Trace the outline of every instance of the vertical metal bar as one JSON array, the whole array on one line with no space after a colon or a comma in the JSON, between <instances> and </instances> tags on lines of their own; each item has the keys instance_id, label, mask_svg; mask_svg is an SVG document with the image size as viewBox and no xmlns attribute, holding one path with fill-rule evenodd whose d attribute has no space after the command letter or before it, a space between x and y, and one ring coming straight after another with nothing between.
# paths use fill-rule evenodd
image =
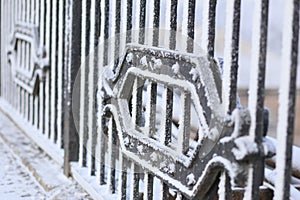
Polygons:
<instances>
[{"instance_id":1,"label":"vertical metal bar","mask_svg":"<svg viewBox=\"0 0 300 200\"><path fill-rule=\"evenodd\" d=\"M50 130L50 108L50 73L48 70L45 75L45 135L48 139L49 138ZM50 15L51 11L50 2L52 0L46 0L45 13L45 49L47 53L47 59L49 59L50 45L50 22ZM59 146L60 148L60 143Z\"/></svg>"},{"instance_id":2,"label":"vertical metal bar","mask_svg":"<svg viewBox=\"0 0 300 200\"><path fill-rule=\"evenodd\" d=\"M183 91L180 98L181 98L180 102L181 106L181 115L179 123L178 142L178 147L177 152L181 154L183 153L184 154L188 151L189 147L190 130L190 126L191 108L191 96L189 92L187 91Z\"/></svg>"},{"instance_id":3,"label":"vertical metal bar","mask_svg":"<svg viewBox=\"0 0 300 200\"><path fill-rule=\"evenodd\" d=\"M109 161L108 172L108 178L107 182L109 189L109 190L111 193L115 193L115 186L116 182L115 178L116 166L116 136L117 132L115 123L113 118L112 116L109 120L108 131L108 157Z\"/></svg>"},{"instance_id":4,"label":"vertical metal bar","mask_svg":"<svg viewBox=\"0 0 300 200\"><path fill-rule=\"evenodd\" d=\"M102 71L105 70L103 66L106 66L108 63L108 57L107 52L108 44L107 40L109 35L109 6L110 8L109 0L105 0L104 2L103 0L103 9L104 13L102 15L102 19L104 20L102 30L103 34L102 36L102 40L104 43L103 47L102 45L101 47L101 51L98 53L101 53L99 57L102 59L99 67L100 70L99 75L99 81L100 83L98 87L101 92L102 88ZM102 98L99 102L98 115L99 121L99 131L100 151L99 164L100 162L99 171L99 181L101 185L106 183L105 182L104 180L105 176L105 166L106 144L105 138L106 126L106 121L104 117L102 115L104 103L103 99ZM101 98L103 97L100 94Z\"/></svg>"},{"instance_id":5,"label":"vertical metal bar","mask_svg":"<svg viewBox=\"0 0 300 200\"><path fill-rule=\"evenodd\" d=\"M85 79L85 75L84 77L85 71L85 66L86 65L82 64L80 70L80 101L79 128L79 165L83 167L87 166L86 165L85 160L85 154L84 135L84 125L85 123L83 118L84 112L84 102L85 96L84 98ZM85 27L86 21L86 8L85 10L86 5L86 1L82 1L82 25L81 32L82 30L81 45L81 63L85 63L85 43L86 31Z\"/></svg>"},{"instance_id":6,"label":"vertical metal bar","mask_svg":"<svg viewBox=\"0 0 300 200\"><path fill-rule=\"evenodd\" d=\"M15 110L17 110L18 104L18 91L17 86L14 81L14 77L11 75L12 82L13 86L14 102L14 106ZM19 6L17 2L17 0L14 0L14 14L13 27L15 27L15 24L17 20L19 14L18 13L18 6ZM14 64L16 65L16 59Z\"/></svg>"},{"instance_id":7,"label":"vertical metal bar","mask_svg":"<svg viewBox=\"0 0 300 200\"><path fill-rule=\"evenodd\" d=\"M44 85L43 81L40 81L39 90L39 124L39 128L43 134L44 132L44 126L45 120L44 122L45 110L45 102L44 95L45 91L44 89ZM41 0L40 3L39 13L40 12L39 24L40 32L39 30L40 36L40 44L43 45L44 43L44 29L45 21L44 23L45 14L44 1L46 0Z\"/></svg>"},{"instance_id":8,"label":"vertical metal bar","mask_svg":"<svg viewBox=\"0 0 300 200\"><path fill-rule=\"evenodd\" d=\"M90 32L90 46L89 65L88 90L89 99L88 104L88 122L89 148L90 156L89 154L90 159L89 172L91 175L95 175L96 167L96 159L95 161L97 131L96 130L96 122L95 101L95 92L97 85L98 70L97 69L98 41L100 34L100 17L99 19L100 11L100 0L92 0L91 5Z\"/></svg>"},{"instance_id":9,"label":"vertical metal bar","mask_svg":"<svg viewBox=\"0 0 300 200\"><path fill-rule=\"evenodd\" d=\"M116 0L115 19L115 28L114 32L115 36L114 45L114 68L117 67L118 63L119 63L120 49L120 40L121 34L120 36L121 16L121 0Z\"/></svg>"},{"instance_id":10,"label":"vertical metal bar","mask_svg":"<svg viewBox=\"0 0 300 200\"><path fill-rule=\"evenodd\" d=\"M62 106L64 102L63 95L63 81L64 71L63 73L64 65L64 25L65 27L64 20L64 10L65 2L63 1L59 1L58 10L58 58L57 83L57 89L58 87L57 94L57 142L56 140L57 146L61 148L62 142L62 137L63 117L63 110Z\"/></svg>"},{"instance_id":11,"label":"vertical metal bar","mask_svg":"<svg viewBox=\"0 0 300 200\"><path fill-rule=\"evenodd\" d=\"M126 200L126 196L127 182L127 162L128 162L125 155L122 154L122 152L119 152L119 162L120 168L119 177L118 194L118 199L122 200Z\"/></svg>"},{"instance_id":12,"label":"vertical metal bar","mask_svg":"<svg viewBox=\"0 0 300 200\"><path fill-rule=\"evenodd\" d=\"M74 84L80 65L79 61L81 55L81 16L76 16L76 18L72 17L77 13L81 13L82 9L82 5L80 1L66 1L65 10L66 10L65 15L65 51L64 88L65 92L64 111L64 121L65 121L63 130L64 134L64 174L68 176L70 175L70 161L78 161L79 153L78 155L79 140L78 136L74 122L72 112L72 97ZM74 113L75 116L79 113Z\"/></svg>"},{"instance_id":13,"label":"vertical metal bar","mask_svg":"<svg viewBox=\"0 0 300 200\"><path fill-rule=\"evenodd\" d=\"M136 77L136 78L134 81L132 96L132 121L135 125L140 126L142 125L142 100L143 84L143 80L140 78Z\"/></svg>"},{"instance_id":14,"label":"vertical metal bar","mask_svg":"<svg viewBox=\"0 0 300 200\"><path fill-rule=\"evenodd\" d=\"M51 51L50 55L51 55L50 59L50 63L51 69L50 67L51 81L51 100L50 98L51 106L50 129L50 140L54 143L56 139L55 137L57 130L56 124L57 114L57 66L57 30L58 32L57 23L57 17L58 13L57 10L58 6L58 2L57 0L53 0L52 3L52 11L51 24L52 22L51 31Z\"/></svg>"},{"instance_id":15,"label":"vertical metal bar","mask_svg":"<svg viewBox=\"0 0 300 200\"><path fill-rule=\"evenodd\" d=\"M153 13L154 11L153 24L153 34L152 45L154 46L158 46L159 42L159 31L160 15L160 0L154 0L154 9Z\"/></svg>"},{"instance_id":16,"label":"vertical metal bar","mask_svg":"<svg viewBox=\"0 0 300 200\"><path fill-rule=\"evenodd\" d=\"M167 184L163 183L163 181L161 181L161 186L160 184L161 188L161 198L160 199L162 200L169 199L169 189Z\"/></svg>"},{"instance_id":17,"label":"vertical metal bar","mask_svg":"<svg viewBox=\"0 0 300 200\"><path fill-rule=\"evenodd\" d=\"M108 141L105 141L106 136L105 135L106 120L105 119L103 115L102 117L102 111L101 109L99 116L100 114L100 130L99 134L100 142L100 153L99 164L100 162L99 171L99 181L100 185L106 184L105 183L105 167L106 167L105 163L106 147L106 142ZM102 101L101 103L103 103ZM102 109L102 106L101 107Z\"/></svg>"},{"instance_id":18,"label":"vertical metal bar","mask_svg":"<svg viewBox=\"0 0 300 200\"><path fill-rule=\"evenodd\" d=\"M39 90L38 93L34 95L34 109L33 113L34 112L33 116L34 120L33 118L34 123L33 121L35 127L38 128L39 124L38 126L39 120ZM39 26L39 6L40 8L39 4L40 2L39 0L35 0L35 4L34 17L34 24L37 26ZM21 10L17 11L20 12L20 11Z\"/></svg>"},{"instance_id":19,"label":"vertical metal bar","mask_svg":"<svg viewBox=\"0 0 300 200\"><path fill-rule=\"evenodd\" d=\"M195 0L189 0L188 11L188 16L187 33L188 37L187 42L187 52L192 53L194 49L194 37L195 15Z\"/></svg>"},{"instance_id":20,"label":"vertical metal bar","mask_svg":"<svg viewBox=\"0 0 300 200\"><path fill-rule=\"evenodd\" d=\"M226 25L225 36L224 67L222 91L222 99L225 110L227 113L231 113L236 107L237 80L238 66L239 39L240 23L240 0L234 0L232 1L227 1L226 12L227 13L226 18Z\"/></svg>"},{"instance_id":21,"label":"vertical metal bar","mask_svg":"<svg viewBox=\"0 0 300 200\"><path fill-rule=\"evenodd\" d=\"M140 11L139 15L140 13L139 20L140 20L139 23L139 42L140 44L144 44L145 40L145 29L146 13L146 0L140 0Z\"/></svg>"},{"instance_id":22,"label":"vertical metal bar","mask_svg":"<svg viewBox=\"0 0 300 200\"><path fill-rule=\"evenodd\" d=\"M131 32L133 24L132 23L132 6L133 2L132 1L134 0L127 0L127 23L126 27L127 31L126 36L126 43L129 43L131 40L132 36L132 32Z\"/></svg>"},{"instance_id":23,"label":"vertical metal bar","mask_svg":"<svg viewBox=\"0 0 300 200\"><path fill-rule=\"evenodd\" d=\"M70 141L72 136L70 132L72 131L71 128L72 123L70 120L71 118L72 120L70 104L71 106L71 94L72 80L71 76L72 58L72 48L73 34L72 30L73 10L73 1L66 1L65 10L65 36L64 40L65 46L64 74L64 86L63 84L64 90L63 88L64 94L64 102L63 106L64 114L64 125L63 129L64 135L63 134L64 152L64 162L63 167L65 176L69 176L70 174L70 166L69 161L71 160L70 158L72 153L76 154L78 152L74 151L72 152L71 147L72 145ZM53 110L52 106L51 109ZM51 105L53 105L52 102Z\"/></svg>"},{"instance_id":24,"label":"vertical metal bar","mask_svg":"<svg viewBox=\"0 0 300 200\"><path fill-rule=\"evenodd\" d=\"M219 188L218 192L219 196L218 199L223 200L231 200L232 198L232 193L231 189L230 178L228 174L224 171L223 171L220 176L220 179L218 187ZM215 185L217 183L216 181Z\"/></svg>"},{"instance_id":25,"label":"vertical metal bar","mask_svg":"<svg viewBox=\"0 0 300 200\"><path fill-rule=\"evenodd\" d=\"M275 195L274 199L278 199L281 200L290 198L291 165L292 157L292 152L293 138L295 109L296 87L298 53L299 35L299 0L290 0L285 2L285 10L284 12L285 20L282 44L282 65L283 66L281 73L281 82L279 94L279 100L280 104L279 109L279 117L277 127L277 138L279 142L276 160L276 169L277 175L275 185Z\"/></svg>"},{"instance_id":26,"label":"vertical metal bar","mask_svg":"<svg viewBox=\"0 0 300 200\"><path fill-rule=\"evenodd\" d=\"M130 171L130 176L131 180L130 181L131 185L130 186L130 198L128 199L133 200L139 199L139 173L138 175L137 170L138 166L133 162L131 162Z\"/></svg>"},{"instance_id":27,"label":"vertical metal bar","mask_svg":"<svg viewBox=\"0 0 300 200\"><path fill-rule=\"evenodd\" d=\"M144 175L144 200L149 200L153 199L153 188L154 178L152 174L148 172L145 172Z\"/></svg>"},{"instance_id":28,"label":"vertical metal bar","mask_svg":"<svg viewBox=\"0 0 300 200\"><path fill-rule=\"evenodd\" d=\"M109 1L110 7L109 14L110 12L109 19L109 23L108 36L109 40L107 42L107 56L108 64L111 64L109 63L114 62L115 56L115 42L112 42L116 40L115 30L116 26L115 21L116 23L116 5L115 1L111 0Z\"/></svg>"},{"instance_id":29,"label":"vertical metal bar","mask_svg":"<svg viewBox=\"0 0 300 200\"><path fill-rule=\"evenodd\" d=\"M94 72L96 67L95 66L95 53L94 51L96 50L94 45L97 38L95 38L95 4L96 4L95 0L91 0L90 10L88 10L90 18L88 23L90 23L89 41L90 45L89 46L89 50L90 54L88 56L88 77L87 87L88 93L88 101L85 103L88 104L88 110L85 110L89 113L87 114L88 138L87 144L88 152L87 156L89 175L95 175L95 140L96 138L94 134L96 134L94 120L95 115L94 117L95 112L94 107L95 103L94 99L95 95L94 90L94 80L95 76Z\"/></svg>"},{"instance_id":30,"label":"vertical metal bar","mask_svg":"<svg viewBox=\"0 0 300 200\"><path fill-rule=\"evenodd\" d=\"M160 134L160 142L164 144L165 145L169 145L167 144L171 143L172 122L173 104L173 90L167 87L165 87L163 93L162 99L163 103L163 109L165 109L165 112L163 113L162 122L162 128Z\"/></svg>"},{"instance_id":31,"label":"vertical metal bar","mask_svg":"<svg viewBox=\"0 0 300 200\"><path fill-rule=\"evenodd\" d=\"M6 98L8 102L11 102L10 97L10 84L9 77L10 79L9 74L9 66L7 62L6 67L6 85L7 83L6 87L7 89ZM10 5L11 1L8 1L7 4L7 24L6 28L8 33L10 33L10 24L11 18L10 9Z\"/></svg>"},{"instance_id":32,"label":"vertical metal bar","mask_svg":"<svg viewBox=\"0 0 300 200\"><path fill-rule=\"evenodd\" d=\"M10 92L9 93L9 97L11 106L14 107L14 98L13 85L11 73L12 72L11 67L13 66L10 66L9 70L8 68L8 74L9 82L8 84ZM9 32L11 33L13 32L14 12L13 11L14 1L10 1L10 17Z\"/></svg>"},{"instance_id":33,"label":"vertical metal bar","mask_svg":"<svg viewBox=\"0 0 300 200\"><path fill-rule=\"evenodd\" d=\"M142 124L142 97L144 81L140 78L136 77L134 81L132 93L132 123L136 125L137 126L141 126ZM130 199L137 199L139 194L139 175L137 172L137 167L138 167L133 161L131 164L131 180L130 195Z\"/></svg>"},{"instance_id":34,"label":"vertical metal bar","mask_svg":"<svg viewBox=\"0 0 300 200\"><path fill-rule=\"evenodd\" d=\"M86 158L87 153L86 148L87 142L88 132L86 124L87 114L86 112L87 108L87 98L86 100L87 92L87 88L88 61L86 57L89 53L89 38L90 24L88 23L90 18L90 2L88 1L81 1L83 2L82 7L83 8L82 15L82 48L81 61L82 65L81 66L81 85L80 96L81 94L80 101L80 126L79 124L80 132L80 165L84 167L86 167L87 157Z\"/></svg>"},{"instance_id":35,"label":"vertical metal bar","mask_svg":"<svg viewBox=\"0 0 300 200\"><path fill-rule=\"evenodd\" d=\"M39 107L39 114L40 112L39 121L39 128L42 134L43 133L44 135L44 110L45 106L44 95L45 90L44 83L42 82L40 82L39 91L40 91L39 98L40 96Z\"/></svg>"},{"instance_id":36,"label":"vertical metal bar","mask_svg":"<svg viewBox=\"0 0 300 200\"><path fill-rule=\"evenodd\" d=\"M155 117L156 113L156 106L157 88L157 83L149 81L149 83L147 87L147 95L148 99L146 107L145 126L147 129L148 127L148 137L152 137L155 133L156 132L155 127L156 121Z\"/></svg>"},{"instance_id":37,"label":"vertical metal bar","mask_svg":"<svg viewBox=\"0 0 300 200\"><path fill-rule=\"evenodd\" d=\"M255 1L255 6L254 13L256 13L254 19L252 38L252 56L251 73L248 106L250 111L251 119L250 135L253 141L257 142L260 145L262 142L263 135L264 107L264 99L265 77L266 60L267 42L268 20L268 0ZM259 186L262 184L264 175L264 158L258 160L252 163L249 169L248 181L246 190L245 194L245 198L250 199L259 199Z\"/></svg>"},{"instance_id":38,"label":"vertical metal bar","mask_svg":"<svg viewBox=\"0 0 300 200\"><path fill-rule=\"evenodd\" d=\"M169 48L173 50L176 48L176 39L177 23L177 10L178 0L171 0L171 4L170 21L170 27L171 31L169 41Z\"/></svg>"},{"instance_id":39,"label":"vertical metal bar","mask_svg":"<svg viewBox=\"0 0 300 200\"><path fill-rule=\"evenodd\" d=\"M202 12L203 10L202 29L202 35L201 44L202 48L206 50L209 56L213 57L214 55L215 36L215 32L216 12L216 5L217 1L215 0L204 0L203 3L203 7Z\"/></svg>"}]
</instances>

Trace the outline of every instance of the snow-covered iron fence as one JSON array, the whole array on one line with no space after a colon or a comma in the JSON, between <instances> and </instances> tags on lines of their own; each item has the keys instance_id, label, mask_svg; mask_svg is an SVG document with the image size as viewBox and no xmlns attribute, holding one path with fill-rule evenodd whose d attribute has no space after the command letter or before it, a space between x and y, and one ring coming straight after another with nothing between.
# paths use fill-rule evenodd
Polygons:
<instances>
[{"instance_id":1,"label":"snow-covered iron fence","mask_svg":"<svg viewBox=\"0 0 300 200\"><path fill-rule=\"evenodd\" d=\"M288 199L290 195L300 195L291 182L291 171L296 178L299 165L292 163L293 133L295 108L299 23L299 0L285 0L283 40L282 47L282 79L280 89L280 103L277 135L278 139L276 164L273 159L266 161L271 166L276 165L276 177L266 176L267 185L264 181L265 158L272 155L275 143L266 137L267 115L264 109L264 100L269 4L268 0L253 1L255 15L253 23L249 104L244 109L240 104L237 93L241 7L241 0L226 1L226 24L223 60L215 58L216 19L217 13L217 0L188 1L168 0L91 0L87 1L31 0L1 0L1 51L0 106L20 127L50 155L63 165L66 174L72 174L95 198L110 199L186 199L229 198L246 199L272 198L274 190L276 199ZM198 10L201 14L201 29L196 24Z\"/></svg>"},{"instance_id":2,"label":"snow-covered iron fence","mask_svg":"<svg viewBox=\"0 0 300 200\"><path fill-rule=\"evenodd\" d=\"M39 1L35 0L3 0L1 3L1 108L13 118L19 126L23 128L36 142L41 144L58 162L63 163L62 138L63 116L63 94L64 88L63 84L64 48L64 11L63 2L44 0Z\"/></svg>"}]
</instances>

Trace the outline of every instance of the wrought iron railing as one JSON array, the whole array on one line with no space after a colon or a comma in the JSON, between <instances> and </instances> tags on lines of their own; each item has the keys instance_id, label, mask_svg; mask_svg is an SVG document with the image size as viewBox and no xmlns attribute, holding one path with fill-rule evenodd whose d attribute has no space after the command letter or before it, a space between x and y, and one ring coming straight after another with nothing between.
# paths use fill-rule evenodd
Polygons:
<instances>
[{"instance_id":1,"label":"wrought iron railing","mask_svg":"<svg viewBox=\"0 0 300 200\"><path fill-rule=\"evenodd\" d=\"M265 158L274 155L274 143L266 135L266 112L264 108L269 4L268 0L253 1L254 9L252 40L250 84L248 105L244 108L239 101L237 93L241 7L242 0L226 1L226 24L223 59L217 59L215 48L218 7L217 0L188 1L168 0L115 0L64 1L54 0L1 0L1 35L0 108L9 115L20 127L52 157L64 167L65 174L72 175L78 181L96 198L109 199L113 198L122 199L213 199L217 197L224 199L236 198L256 199L268 193L270 199L275 192L275 199L289 199L291 189L293 195L299 193L291 183L291 171L295 179L299 170L292 168L293 129L295 121L296 80L299 42L299 0L285 1L282 55L282 80L280 86L280 104L279 108L277 157L266 162L270 167L276 165L277 178L266 177L268 183L264 183ZM201 20L201 29L197 25Z\"/></svg>"}]
</instances>

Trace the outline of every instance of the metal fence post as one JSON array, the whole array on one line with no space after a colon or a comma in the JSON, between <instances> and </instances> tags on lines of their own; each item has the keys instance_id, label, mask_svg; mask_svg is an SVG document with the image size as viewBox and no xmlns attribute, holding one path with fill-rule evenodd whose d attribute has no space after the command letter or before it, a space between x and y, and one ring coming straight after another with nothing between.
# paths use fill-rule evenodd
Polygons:
<instances>
[{"instance_id":1,"label":"metal fence post","mask_svg":"<svg viewBox=\"0 0 300 200\"><path fill-rule=\"evenodd\" d=\"M76 76L80 66L80 57L81 23L80 15L73 19L73 13L81 13L81 1L67 0L65 6L65 57L64 80L64 95L65 99L64 104L64 125L63 129L64 155L64 172L66 175L70 175L70 161L78 161L79 139L76 128L74 123L72 109L72 91Z\"/></svg>"}]
</instances>

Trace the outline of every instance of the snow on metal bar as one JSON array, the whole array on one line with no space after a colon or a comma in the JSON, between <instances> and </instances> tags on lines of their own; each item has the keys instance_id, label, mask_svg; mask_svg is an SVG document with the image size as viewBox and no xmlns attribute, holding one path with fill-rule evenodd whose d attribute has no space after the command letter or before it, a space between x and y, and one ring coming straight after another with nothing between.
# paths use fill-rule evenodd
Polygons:
<instances>
[{"instance_id":1,"label":"snow on metal bar","mask_svg":"<svg viewBox=\"0 0 300 200\"><path fill-rule=\"evenodd\" d=\"M50 74L48 70L45 76L45 125L45 135L48 139L50 135L50 119L49 121L50 115L50 108L51 110L50 103ZM46 62L49 63L50 41L50 14L50 6L51 0L46 0L45 4L45 13L46 11L45 18L45 29L44 27L45 33L45 52L47 55L45 58ZM64 85L63 84L63 73L61 70L61 82L59 86L60 88L61 86L61 91L59 88L58 92L61 92L61 96L63 96ZM61 148L62 140L62 134L58 134L58 136L57 143L59 148ZM63 103L60 104L61 110L63 110ZM61 121L62 122L63 121L62 117L57 119ZM64 41L64 37L63 36L62 40ZM61 62L64 62L63 58Z\"/></svg>"},{"instance_id":2,"label":"snow on metal bar","mask_svg":"<svg viewBox=\"0 0 300 200\"><path fill-rule=\"evenodd\" d=\"M298 55L299 33L299 0L290 0L285 2L285 7L284 14L285 18L284 23L284 30L282 44L282 60L281 83L279 91L279 117L277 127L277 138L279 142L277 151L276 166L277 175L275 185L275 194L274 199L284 200L285 199L289 199L290 193L291 166L294 122L295 110L296 86L297 67Z\"/></svg>"},{"instance_id":3,"label":"snow on metal bar","mask_svg":"<svg viewBox=\"0 0 300 200\"><path fill-rule=\"evenodd\" d=\"M144 200L149 200L153 199L154 194L153 191L154 178L152 174L148 172L145 172L144 175L144 191L143 189L144 196Z\"/></svg>"},{"instance_id":4,"label":"snow on metal bar","mask_svg":"<svg viewBox=\"0 0 300 200\"><path fill-rule=\"evenodd\" d=\"M176 47L176 39L177 23L177 9L178 3L177 1L179 0L171 0L170 17L170 27L171 31L169 41L169 48L174 50Z\"/></svg>"},{"instance_id":5,"label":"snow on metal bar","mask_svg":"<svg viewBox=\"0 0 300 200\"><path fill-rule=\"evenodd\" d=\"M143 44L145 41L145 30L146 14L146 0L140 0L140 5L138 6L140 6L139 10L140 8L139 17L139 40L138 40L140 44Z\"/></svg>"},{"instance_id":6,"label":"snow on metal bar","mask_svg":"<svg viewBox=\"0 0 300 200\"><path fill-rule=\"evenodd\" d=\"M100 18L101 22L100 27L100 33L99 44L102 44L97 48L98 52L97 58L98 76L97 74L98 79L98 83L96 88L98 88L97 97L97 117L97 122L96 126L98 127L97 130L97 140L98 150L96 155L97 157L98 163L96 175L97 175L97 181L102 186L105 182L104 183L105 166L104 162L105 158L105 137L104 133L105 123L106 123L104 118L103 115L104 97L102 89L103 85L103 80L102 78L104 70L104 55L105 49L104 40L105 34L104 36L105 29L104 31L105 23L105 0L102 0L100 4Z\"/></svg>"},{"instance_id":7,"label":"snow on metal bar","mask_svg":"<svg viewBox=\"0 0 300 200\"><path fill-rule=\"evenodd\" d=\"M51 78L50 76L51 82L51 106L50 127L51 136L50 134L50 140L54 142L55 140L56 125L57 113L57 105L56 101L57 97L57 92L53 89L56 88L57 82L56 80L57 76L57 58L56 54L57 44L57 25L56 20L52 20L51 41L51 58L50 56L51 64ZM57 0L53 0L52 3L52 14L51 19L55 19L57 15ZM35 99L35 105L37 103L37 99ZM37 0L37 7L39 1ZM38 18L36 18L36 21L38 21ZM35 109L37 110L37 106Z\"/></svg>"},{"instance_id":8,"label":"snow on metal bar","mask_svg":"<svg viewBox=\"0 0 300 200\"><path fill-rule=\"evenodd\" d=\"M132 25L133 27L132 16L133 15L132 12L133 0L127 0L127 21L126 28L127 32L126 37L126 43L129 43L131 41L132 37Z\"/></svg>"},{"instance_id":9,"label":"snow on metal bar","mask_svg":"<svg viewBox=\"0 0 300 200\"><path fill-rule=\"evenodd\" d=\"M167 145L171 143L172 120L173 106L173 90L167 86L165 86L163 90L162 100L163 104L162 108L164 109L164 110L162 114L162 125L159 135L159 141L165 145Z\"/></svg>"},{"instance_id":10,"label":"snow on metal bar","mask_svg":"<svg viewBox=\"0 0 300 200\"><path fill-rule=\"evenodd\" d=\"M86 112L85 106L86 102L85 101L85 94L86 84L81 84L80 83L80 105L79 126L79 162L81 167L85 167L86 165L86 134L85 119L85 110ZM82 62L80 69L80 81L81 83L85 83L86 81L85 71L86 66L85 62L86 56L86 40L87 34L86 25L88 21L87 22L87 17L86 13L87 11L85 8L87 7L86 3L88 3L86 1L82 1L82 16L81 43L82 41L81 48L81 64Z\"/></svg>"},{"instance_id":11,"label":"snow on metal bar","mask_svg":"<svg viewBox=\"0 0 300 200\"><path fill-rule=\"evenodd\" d=\"M122 152L119 152L119 164L120 168L118 182L118 199L122 200L126 200L127 182L127 168L128 162L125 155L124 156Z\"/></svg>"},{"instance_id":12,"label":"snow on metal bar","mask_svg":"<svg viewBox=\"0 0 300 200\"><path fill-rule=\"evenodd\" d=\"M88 109L84 112L88 112L87 116L88 136L88 141L87 146L88 150L87 159L87 164L89 171L90 175L95 175L95 158L96 134L95 107L95 88L96 86L95 81L97 72L96 69L96 60L97 52L96 54L98 43L97 45L98 37L96 34L98 34L100 30L96 30L97 26L96 21L96 8L100 8L96 6L96 0L92 0L89 12L90 12L90 21L89 19L90 26L89 41L90 45L89 46L89 50L90 54L88 56L88 82L87 86L88 92Z\"/></svg>"},{"instance_id":13,"label":"snow on metal bar","mask_svg":"<svg viewBox=\"0 0 300 200\"><path fill-rule=\"evenodd\" d=\"M153 34L152 45L154 46L158 46L159 42L159 29L160 17L159 13L160 15L160 1L162 0L154 0L154 7L153 14L154 12L153 21L153 29L154 27Z\"/></svg>"},{"instance_id":14,"label":"snow on metal bar","mask_svg":"<svg viewBox=\"0 0 300 200\"><path fill-rule=\"evenodd\" d=\"M237 79L238 65L239 38L240 14L240 0L233 0L231 1L227 1L226 10L226 25L225 36L224 65L224 69L222 85L222 99L225 110L230 114L236 106Z\"/></svg>"},{"instance_id":15,"label":"snow on metal bar","mask_svg":"<svg viewBox=\"0 0 300 200\"><path fill-rule=\"evenodd\" d=\"M58 73L57 80L57 88L58 86L57 92L58 96L57 97L57 104L58 102L57 111L57 122L58 120L57 127L57 138L56 142L59 147L61 147L62 143L62 139L63 133L62 134L63 118L63 108L62 106L64 101L63 94L64 90L63 89L63 82L64 54L64 28L65 24L64 15L64 10L65 2L63 1L59 1L58 8L58 60L57 67L58 65L57 75Z\"/></svg>"},{"instance_id":16,"label":"snow on metal bar","mask_svg":"<svg viewBox=\"0 0 300 200\"><path fill-rule=\"evenodd\" d=\"M108 164L110 164L106 167L108 167L108 178L107 182L109 189L109 190L111 193L115 193L116 187L115 188L116 182L115 178L116 170L116 147L115 149L116 143L116 136L117 132L116 131L116 126L113 117L110 117L109 121L108 130Z\"/></svg>"},{"instance_id":17,"label":"snow on metal bar","mask_svg":"<svg viewBox=\"0 0 300 200\"><path fill-rule=\"evenodd\" d=\"M183 154L188 151L189 147L190 132L190 128L191 108L191 96L189 92L190 91L183 91L181 94L180 98L181 112L179 124L178 142L178 146L177 151L179 153L183 153Z\"/></svg>"},{"instance_id":18,"label":"snow on metal bar","mask_svg":"<svg viewBox=\"0 0 300 200\"><path fill-rule=\"evenodd\" d=\"M147 98L148 98L146 107L145 126L147 129L148 127L148 137L153 137L156 131L155 129L156 119L155 117L156 113L156 106L157 88L157 83L149 81L149 83L147 87Z\"/></svg>"},{"instance_id":19,"label":"snow on metal bar","mask_svg":"<svg viewBox=\"0 0 300 200\"><path fill-rule=\"evenodd\" d=\"M141 126L142 124L142 100L143 84L143 80L137 77L136 78L134 81L134 83L132 91L132 123L138 126Z\"/></svg>"},{"instance_id":20,"label":"snow on metal bar","mask_svg":"<svg viewBox=\"0 0 300 200\"><path fill-rule=\"evenodd\" d=\"M104 185L105 183L105 171L106 163L105 165L106 146L107 146L106 142L105 130L104 132L106 125L106 121L104 117L102 115L102 109L100 111L100 115L98 120L100 121L99 126L99 131L98 135L100 143L100 150L99 154L100 156L98 157L99 161L99 170L98 174L99 178L99 183L100 185ZM100 107L101 109L102 107L102 106Z\"/></svg>"},{"instance_id":21,"label":"snow on metal bar","mask_svg":"<svg viewBox=\"0 0 300 200\"><path fill-rule=\"evenodd\" d=\"M195 19L195 0L189 0L188 7L188 14L187 31L187 37L188 35L187 44L187 52L192 53L194 50L194 40L193 42L194 36L194 31L195 23L194 25Z\"/></svg>"},{"instance_id":22,"label":"snow on metal bar","mask_svg":"<svg viewBox=\"0 0 300 200\"><path fill-rule=\"evenodd\" d=\"M265 79L266 57L267 41L268 19L268 0L264 0L260 1L256 1L255 4L254 13L256 13L254 19L252 38L252 62L251 67L249 96L248 105L251 117L251 124L250 131L249 135L251 136L252 140L258 142L259 146L262 142L263 135L264 107L264 95ZM259 199L259 187L262 183L263 179L264 159L263 159L256 161L250 166L248 180L248 184L245 195L245 199Z\"/></svg>"},{"instance_id":23,"label":"snow on metal bar","mask_svg":"<svg viewBox=\"0 0 300 200\"><path fill-rule=\"evenodd\" d=\"M213 57L214 55L215 36L215 32L216 12L216 5L217 1L215 0L204 0L203 3L203 9L202 28L202 34L201 43L202 49L205 49L209 55Z\"/></svg>"},{"instance_id":24,"label":"snow on metal bar","mask_svg":"<svg viewBox=\"0 0 300 200\"><path fill-rule=\"evenodd\" d=\"M131 184L129 188L131 190L129 191L130 197L129 199L132 200L139 199L139 175L137 169L138 169L138 165L133 162L131 162L130 169L130 182Z\"/></svg>"}]
</instances>

